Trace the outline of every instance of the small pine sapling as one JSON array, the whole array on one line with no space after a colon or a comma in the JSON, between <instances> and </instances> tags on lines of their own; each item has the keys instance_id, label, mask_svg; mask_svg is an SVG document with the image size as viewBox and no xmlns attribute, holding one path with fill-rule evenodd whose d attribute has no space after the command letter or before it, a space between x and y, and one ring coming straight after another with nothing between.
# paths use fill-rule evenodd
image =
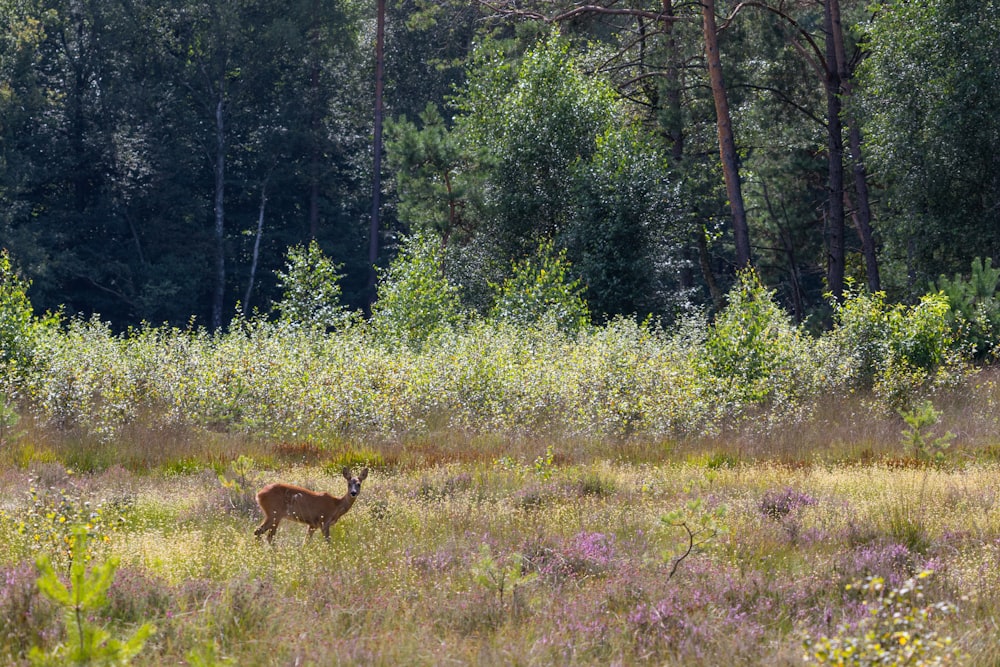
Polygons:
<instances>
[{"instance_id":1,"label":"small pine sapling","mask_svg":"<svg viewBox=\"0 0 1000 667\"><path fill-rule=\"evenodd\" d=\"M98 665L125 665L141 651L148 637L156 630L150 622L143 625L129 639L122 641L112 638L109 632L92 621L91 613L108 604L107 594L113 582L119 561L114 558L86 570L87 528L78 525L73 532L73 552L75 556L71 566L68 586L60 580L50 559L44 555L39 557L36 563L40 575L36 581L40 592L64 609L66 640L47 653L37 646L31 649L29 657L33 665L93 664Z\"/></svg>"}]
</instances>

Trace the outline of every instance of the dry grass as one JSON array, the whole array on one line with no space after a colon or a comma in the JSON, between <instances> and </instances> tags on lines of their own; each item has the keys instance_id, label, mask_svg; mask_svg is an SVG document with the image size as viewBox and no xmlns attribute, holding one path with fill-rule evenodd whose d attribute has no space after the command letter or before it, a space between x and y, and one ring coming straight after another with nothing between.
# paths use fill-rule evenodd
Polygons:
<instances>
[{"instance_id":1,"label":"dry grass","mask_svg":"<svg viewBox=\"0 0 1000 667\"><path fill-rule=\"evenodd\" d=\"M96 475L62 475L53 463L40 472L48 483L123 516L95 557L119 556L122 566L107 616L112 628L153 620L159 630L135 665L175 665L191 651L213 651L240 664L601 664L651 661L663 664L801 664L801 637L829 633L858 614L843 586L873 573L897 583L925 566L936 570L932 595L959 603L961 612L943 628L963 644L969 664L989 664L996 657L987 628L1000 609L1000 508L1000 467L988 462L937 469L854 464L739 463L717 466L666 460L657 465L594 458L586 462L534 466L534 447L523 450L523 462L454 461L403 468L398 464L373 470L354 509L333 529L330 545L319 539L303 546L304 527L285 524L272 548L251 537L257 517L229 508L214 472L136 475L118 467ZM662 523L663 516L699 498L703 511L725 505L724 531L700 545L668 579L669 568L686 547L683 530ZM342 493L342 483L320 465L259 469L261 483L281 479ZM4 521L0 568L11 574L35 553L33 538ZM4 511L12 520L26 513L30 481L25 471L6 469ZM484 544L496 562L497 573L519 558L523 569L509 574L504 593L481 577ZM23 646L0 644L15 663Z\"/></svg>"}]
</instances>

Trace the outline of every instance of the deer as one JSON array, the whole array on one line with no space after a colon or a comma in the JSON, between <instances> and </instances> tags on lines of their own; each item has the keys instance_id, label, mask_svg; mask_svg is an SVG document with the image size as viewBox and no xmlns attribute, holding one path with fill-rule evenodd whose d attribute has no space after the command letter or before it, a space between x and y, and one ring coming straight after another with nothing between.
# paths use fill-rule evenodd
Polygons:
<instances>
[{"instance_id":1,"label":"deer","mask_svg":"<svg viewBox=\"0 0 1000 667\"><path fill-rule=\"evenodd\" d=\"M307 542L311 539L317 528L321 529L327 542L330 540L330 526L343 516L353 505L368 474L368 468L364 468L358 476L353 476L349 467L344 467L342 473L348 484L348 492L343 496L338 498L328 493L316 492L294 485L276 483L265 486L256 495L257 502L264 514L264 521L254 530L254 535L258 538L267 531L267 542L272 543L280 521L285 518L308 525Z\"/></svg>"}]
</instances>

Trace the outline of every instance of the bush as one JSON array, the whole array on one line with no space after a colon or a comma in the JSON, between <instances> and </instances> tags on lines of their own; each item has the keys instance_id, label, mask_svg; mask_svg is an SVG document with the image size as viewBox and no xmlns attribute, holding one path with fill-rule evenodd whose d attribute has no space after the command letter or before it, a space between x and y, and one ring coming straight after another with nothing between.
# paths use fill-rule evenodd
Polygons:
<instances>
[{"instance_id":1,"label":"bush","mask_svg":"<svg viewBox=\"0 0 1000 667\"><path fill-rule=\"evenodd\" d=\"M729 293L727 306L719 313L710 327L704 344L703 373L717 392L738 404L776 403L784 399L796 400L814 389L817 366L810 352L811 343L786 313L773 301L773 293L764 287L753 269L740 273L738 284Z\"/></svg>"},{"instance_id":2,"label":"bush","mask_svg":"<svg viewBox=\"0 0 1000 667\"><path fill-rule=\"evenodd\" d=\"M570 280L568 276L569 267L565 250L556 253L552 241L544 241L537 250L535 256L514 264L512 274L502 285L494 286L495 302L490 314L491 319L521 326L551 321L561 330L569 332L578 331L590 323L590 313L582 295L584 291L579 280Z\"/></svg>"},{"instance_id":3,"label":"bush","mask_svg":"<svg viewBox=\"0 0 1000 667\"><path fill-rule=\"evenodd\" d=\"M377 334L389 342L400 342L418 347L435 334L459 324L462 318L458 288L447 279L443 270L443 252L439 244L432 237L416 235L404 240L399 254L383 274L378 289L378 297L372 309L372 325Z\"/></svg>"},{"instance_id":4,"label":"bush","mask_svg":"<svg viewBox=\"0 0 1000 667\"><path fill-rule=\"evenodd\" d=\"M815 640L807 638L805 661L811 664L847 666L890 665L925 665L960 664L963 655L950 636L942 635L939 628L944 618L955 613L955 606L947 602L930 603L925 599L924 582L933 572L925 570L896 589L887 590L882 577L872 577L862 584L848 586L848 591L855 589L862 594L864 607L869 613L856 624L842 626L836 635Z\"/></svg>"},{"instance_id":5,"label":"bush","mask_svg":"<svg viewBox=\"0 0 1000 667\"><path fill-rule=\"evenodd\" d=\"M884 293L853 292L846 295L843 303L835 305L835 327L827 336L843 359L842 369L848 386L857 389L872 389L896 408L907 405L914 391L929 384L949 380L962 375L964 368L946 319L949 309L947 297L940 293L925 295L917 305L887 304Z\"/></svg>"},{"instance_id":6,"label":"bush","mask_svg":"<svg viewBox=\"0 0 1000 667\"><path fill-rule=\"evenodd\" d=\"M969 346L976 360L987 360L996 357L1000 350L1000 298L996 295L1000 284L1000 269L993 269L991 257L984 260L977 258L972 262L970 279L966 280L957 274L950 280L942 274L936 284L932 284L932 290L942 292L948 299L949 308L946 318L956 342Z\"/></svg>"},{"instance_id":7,"label":"bush","mask_svg":"<svg viewBox=\"0 0 1000 667\"><path fill-rule=\"evenodd\" d=\"M40 319L34 316L32 305L27 294L30 282L20 276L12 265L8 251L0 248L0 372L4 384L18 379L24 371L33 364L35 347L39 335L43 328L54 325L57 320L55 315ZM0 393L10 392L10 387L0 385Z\"/></svg>"},{"instance_id":8,"label":"bush","mask_svg":"<svg viewBox=\"0 0 1000 667\"><path fill-rule=\"evenodd\" d=\"M342 290L339 283L343 276L338 272L341 267L325 256L316 241L312 241L306 246L292 246L287 253L287 272L275 271L283 291L282 298L274 307L280 312L282 321L290 323L316 327L329 330L338 329L350 321L351 315L341 303Z\"/></svg>"}]
</instances>

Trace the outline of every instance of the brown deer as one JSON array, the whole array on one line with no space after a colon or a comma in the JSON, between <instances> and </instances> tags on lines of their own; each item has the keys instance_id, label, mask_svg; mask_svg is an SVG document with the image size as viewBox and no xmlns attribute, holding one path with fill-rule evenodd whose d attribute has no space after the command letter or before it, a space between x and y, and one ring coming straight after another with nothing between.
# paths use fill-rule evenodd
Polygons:
<instances>
[{"instance_id":1,"label":"brown deer","mask_svg":"<svg viewBox=\"0 0 1000 667\"><path fill-rule=\"evenodd\" d=\"M330 526L346 513L352 506L368 473L368 468L364 468L358 476L353 476L349 468L345 467L342 472L348 483L348 493L339 498L327 493L319 493L297 486L279 483L267 485L256 494L257 502L264 514L264 520L254 532L258 538L266 531L269 544L272 542L280 521L285 518L308 525L307 541L311 538L317 528L321 528L325 539L329 541Z\"/></svg>"}]
</instances>

